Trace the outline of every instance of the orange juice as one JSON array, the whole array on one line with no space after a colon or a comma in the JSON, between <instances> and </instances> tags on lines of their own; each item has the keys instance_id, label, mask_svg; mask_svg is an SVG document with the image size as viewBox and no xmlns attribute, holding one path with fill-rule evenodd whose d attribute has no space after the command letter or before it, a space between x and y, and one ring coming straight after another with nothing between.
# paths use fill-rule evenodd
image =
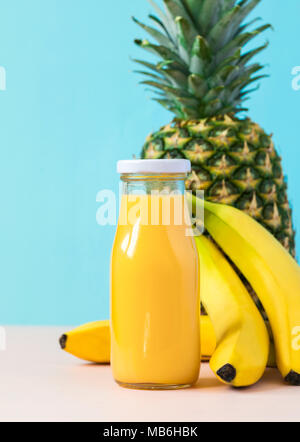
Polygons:
<instances>
[{"instance_id":1,"label":"orange juice","mask_svg":"<svg viewBox=\"0 0 300 442\"><path fill-rule=\"evenodd\" d=\"M193 385L198 380L200 364L200 349L199 316L200 307L199 292L199 263L193 236L187 236L187 226L184 220L175 220L177 207L184 206L184 196L154 196L147 195L139 196L140 210L135 210L132 195L124 195L122 199L119 223L113 248L111 266L111 336L112 340L111 361L114 378L120 385L135 388L180 388ZM170 214L165 224L163 218L163 208L169 204ZM152 217L154 213L154 224Z\"/></svg>"}]
</instances>

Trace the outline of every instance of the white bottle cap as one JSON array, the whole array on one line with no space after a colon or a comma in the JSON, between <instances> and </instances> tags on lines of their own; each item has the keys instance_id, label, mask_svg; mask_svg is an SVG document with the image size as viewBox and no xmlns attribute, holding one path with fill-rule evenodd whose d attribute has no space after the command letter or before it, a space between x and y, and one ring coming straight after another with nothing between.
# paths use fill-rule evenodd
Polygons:
<instances>
[{"instance_id":1,"label":"white bottle cap","mask_svg":"<svg viewBox=\"0 0 300 442\"><path fill-rule=\"evenodd\" d=\"M181 159L150 159L148 160L122 160L117 163L117 172L121 174L142 174L147 173L160 174L164 173L171 174L185 174L191 172L191 163L189 160Z\"/></svg>"}]
</instances>

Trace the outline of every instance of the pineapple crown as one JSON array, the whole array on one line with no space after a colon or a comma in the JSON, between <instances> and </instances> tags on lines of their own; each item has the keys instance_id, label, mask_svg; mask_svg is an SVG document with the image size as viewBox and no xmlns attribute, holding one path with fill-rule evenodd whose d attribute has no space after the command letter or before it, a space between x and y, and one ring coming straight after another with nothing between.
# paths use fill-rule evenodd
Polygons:
<instances>
[{"instance_id":1,"label":"pineapple crown","mask_svg":"<svg viewBox=\"0 0 300 442\"><path fill-rule=\"evenodd\" d=\"M151 87L156 94L154 100L158 102L181 119L199 119L228 114L234 114L246 110L242 105L249 93L256 89L249 86L267 75L255 75L264 67L258 63L249 63L252 58L267 47L268 42L261 46L243 53L243 48L248 42L272 26L267 23L253 30L248 30L259 18L244 24L244 21L261 0L163 0L165 11L163 12L154 1L148 0L157 14L148 16L156 26L148 26L133 18L133 20L155 39L158 45L146 40L135 40L135 44L157 56L162 60L155 64L140 60L133 60L148 69L136 71L146 76L147 80L140 82Z\"/></svg>"}]
</instances>

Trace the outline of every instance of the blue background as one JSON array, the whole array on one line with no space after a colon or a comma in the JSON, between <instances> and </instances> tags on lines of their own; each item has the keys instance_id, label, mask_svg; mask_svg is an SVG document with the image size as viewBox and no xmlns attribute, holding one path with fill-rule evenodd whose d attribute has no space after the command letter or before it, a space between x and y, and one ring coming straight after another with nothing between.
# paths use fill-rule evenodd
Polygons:
<instances>
[{"instance_id":1,"label":"blue background","mask_svg":"<svg viewBox=\"0 0 300 442\"><path fill-rule=\"evenodd\" d=\"M171 116L152 101L142 87L137 87L138 77L131 72L134 68L129 56L146 56L132 44L132 39L145 35L130 19L132 14L143 20L151 9L145 0L116 1L88 0L3 0L1 4L0 25L0 65L5 67L7 74L7 90L0 93L0 142L1 150L0 173L1 203L0 234L0 324L77 324L109 317L109 258L114 232L112 227L99 227L96 222L96 193L103 188L117 189L118 179L115 169L115 161L138 155L147 133L170 121ZM274 132L277 147L283 156L285 172L289 178L289 193L294 209L295 227L300 230L299 159L300 92L292 89L292 67L300 65L299 37L300 11L300 0L264 0L254 13L275 26L275 32L267 32L264 38L270 39L272 45L260 57L271 77L263 81L260 89L249 102L251 116L269 132Z\"/></svg>"}]
</instances>

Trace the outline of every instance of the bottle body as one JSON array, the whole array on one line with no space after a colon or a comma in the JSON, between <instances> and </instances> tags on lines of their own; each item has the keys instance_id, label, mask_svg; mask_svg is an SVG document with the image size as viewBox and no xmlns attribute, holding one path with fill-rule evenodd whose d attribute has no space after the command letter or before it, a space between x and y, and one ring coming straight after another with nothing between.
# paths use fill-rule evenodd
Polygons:
<instances>
[{"instance_id":1,"label":"bottle body","mask_svg":"<svg viewBox=\"0 0 300 442\"><path fill-rule=\"evenodd\" d=\"M193 236L187 236L187 226L184 221L175 222L175 213L179 206L184 207L184 194L173 196L150 196L148 182L147 193L139 196L139 204L147 213L146 217L142 210L135 209L136 216L126 220L126 215L133 213L136 199L128 192L123 195L119 222L113 248L111 264L111 338L112 342L111 361L114 378L121 385L134 388L177 388L190 386L198 380L200 365L200 335L199 265L198 256ZM169 219L164 223L163 216L164 207L170 207ZM155 223L150 221L150 214L155 212Z\"/></svg>"}]
</instances>

